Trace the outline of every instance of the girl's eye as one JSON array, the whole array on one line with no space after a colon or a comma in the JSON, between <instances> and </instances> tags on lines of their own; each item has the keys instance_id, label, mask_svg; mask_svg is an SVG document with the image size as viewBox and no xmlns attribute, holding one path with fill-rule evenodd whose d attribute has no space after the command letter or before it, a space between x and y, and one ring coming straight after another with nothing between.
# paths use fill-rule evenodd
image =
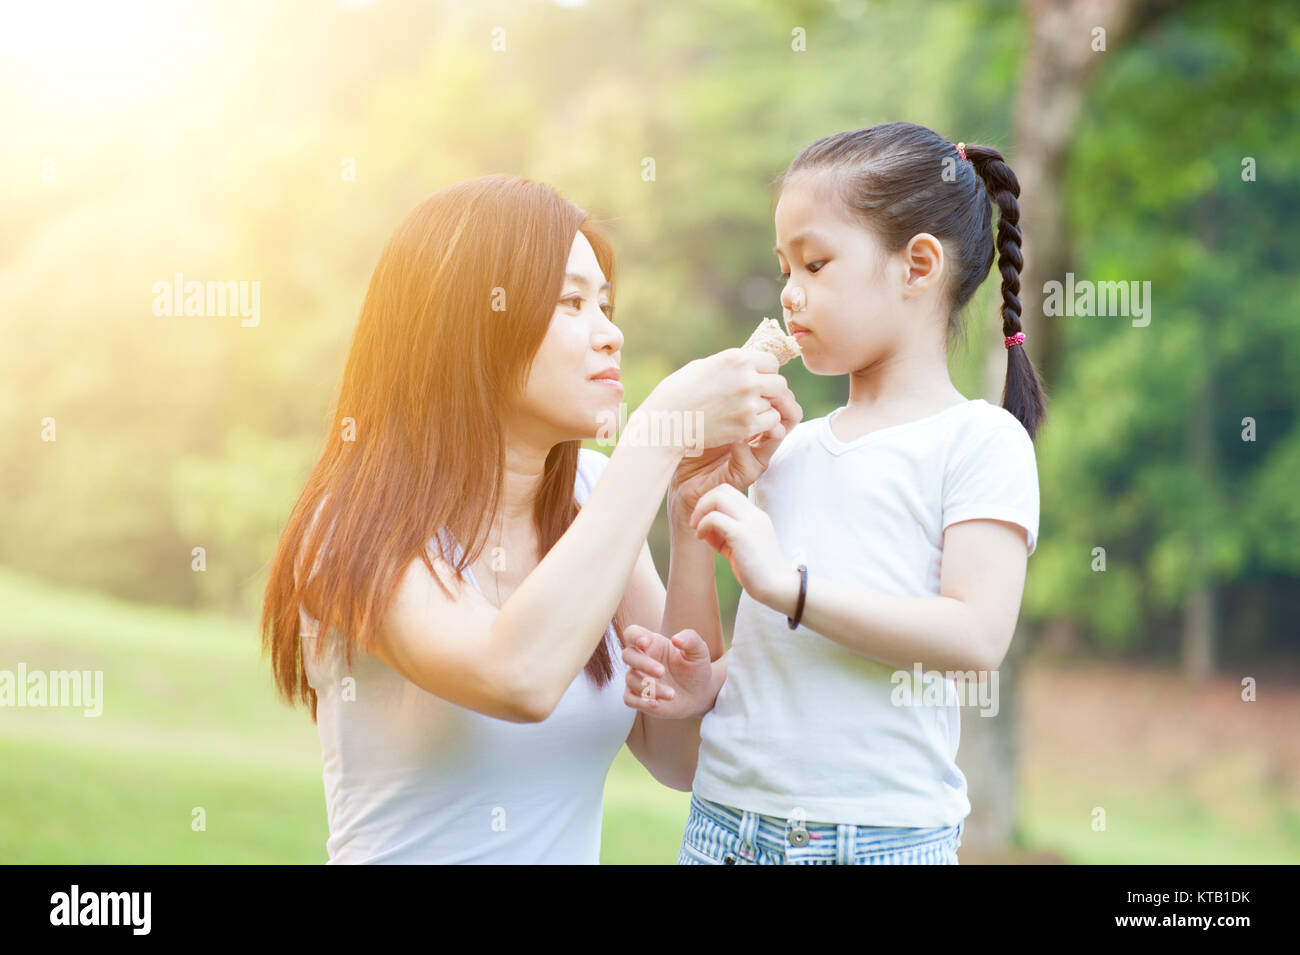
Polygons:
<instances>
[{"instance_id":1,"label":"girl's eye","mask_svg":"<svg viewBox=\"0 0 1300 955\"><path fill-rule=\"evenodd\" d=\"M815 274L826 264L826 260L819 260L809 264L806 268L810 273ZM776 277L777 282L785 283L790 277L789 273L779 272Z\"/></svg>"}]
</instances>

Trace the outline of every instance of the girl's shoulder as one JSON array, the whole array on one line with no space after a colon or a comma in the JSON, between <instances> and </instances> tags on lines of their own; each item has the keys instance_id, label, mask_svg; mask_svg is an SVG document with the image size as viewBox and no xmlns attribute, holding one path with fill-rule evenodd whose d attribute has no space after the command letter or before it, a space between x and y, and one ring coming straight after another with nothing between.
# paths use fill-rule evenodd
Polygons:
<instances>
[{"instance_id":1,"label":"girl's shoulder","mask_svg":"<svg viewBox=\"0 0 1300 955\"><path fill-rule=\"evenodd\" d=\"M1001 406L982 399L976 399L969 401L962 414L958 415L961 419L957 429L960 436L968 440L979 440L995 432L1010 429L1032 445L1032 440L1024 426L1016 416Z\"/></svg>"},{"instance_id":2,"label":"girl's shoulder","mask_svg":"<svg viewBox=\"0 0 1300 955\"><path fill-rule=\"evenodd\" d=\"M948 472L968 470L977 467L990 467L1001 470L1014 466L1036 471L1036 451L1034 443L1024 426L1016 416L1001 406L980 399L972 402L964 414L959 414L945 444L945 456Z\"/></svg>"}]
</instances>

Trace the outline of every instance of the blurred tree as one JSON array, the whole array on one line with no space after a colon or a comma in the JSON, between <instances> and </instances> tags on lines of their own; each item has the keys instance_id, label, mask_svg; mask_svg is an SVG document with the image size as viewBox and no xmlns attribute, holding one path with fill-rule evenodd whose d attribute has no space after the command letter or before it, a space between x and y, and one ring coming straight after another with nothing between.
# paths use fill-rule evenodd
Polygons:
<instances>
[{"instance_id":1,"label":"blurred tree","mask_svg":"<svg viewBox=\"0 0 1300 955\"><path fill-rule=\"evenodd\" d=\"M1044 283L1062 275L1071 255L1064 211L1066 189L1062 174L1091 82L1113 48L1120 48L1137 34L1155 24L1173 5L1162 0L1024 0L1025 23L1029 38L1019 70L1012 150L1003 150L1020 183L1020 222L1025 248L1020 297L1022 308L1021 323L1037 370L1049 395L1058 378L1062 355L1056 325L1042 320ZM1018 840L1018 788L1016 777L1019 717L1018 673L1030 638L1029 628L1023 626L999 669L999 696L1003 719L965 720L962 746L966 756L972 811L964 841L979 851L1000 852ZM1007 358L1002 341L988 343L984 399L1000 406L1005 385ZM997 327L1001 328L1000 297L993 303ZM1000 282L995 262L993 284Z\"/></svg>"},{"instance_id":2,"label":"blurred tree","mask_svg":"<svg viewBox=\"0 0 1300 955\"><path fill-rule=\"evenodd\" d=\"M1130 648L1181 659L1190 674L1202 674L1240 645L1294 651L1296 631L1289 609L1299 568L1297 509L1280 487L1293 486L1298 451L1296 318L1283 304L1297 299L1296 277L1281 251L1297 244L1297 130L1290 118L1300 95L1300 73L1293 53L1300 29L1281 4L1246 9L1206 3L1192 6L1119 56L1099 81L1070 157L1068 213L1079 248L1071 270L1090 279L1151 281L1151 325L1136 328L1123 318L1055 318L1067 354L1039 456L1043 479L1044 534L1025 614L1034 619L1070 619L1100 647ZM1255 602L1220 646L1215 625L1226 605ZM1095 547L1105 547L1106 571L1093 570ZM1264 631L1249 633L1243 622L1254 620Z\"/></svg>"}]
</instances>

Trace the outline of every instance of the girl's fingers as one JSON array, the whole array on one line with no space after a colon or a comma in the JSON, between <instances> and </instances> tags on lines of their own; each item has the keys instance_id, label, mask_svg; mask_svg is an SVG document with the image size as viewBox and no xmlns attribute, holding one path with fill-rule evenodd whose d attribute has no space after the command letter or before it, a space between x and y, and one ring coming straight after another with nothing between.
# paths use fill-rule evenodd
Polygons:
<instances>
[{"instance_id":1,"label":"girl's fingers","mask_svg":"<svg viewBox=\"0 0 1300 955\"><path fill-rule=\"evenodd\" d=\"M675 690L657 679L648 677L642 670L629 670L626 681L628 690L640 696L645 692L647 679L653 679L654 698L666 700L672 700L675 696Z\"/></svg>"},{"instance_id":2,"label":"girl's fingers","mask_svg":"<svg viewBox=\"0 0 1300 955\"><path fill-rule=\"evenodd\" d=\"M705 514L714 511L722 511L734 517L739 517L743 507L752 506L745 495L729 483L723 483L707 491L699 500L692 515L691 526L696 527Z\"/></svg>"},{"instance_id":3,"label":"girl's fingers","mask_svg":"<svg viewBox=\"0 0 1300 955\"><path fill-rule=\"evenodd\" d=\"M624 703L631 708L653 712L656 708L657 701L652 699L648 700L628 690L625 694Z\"/></svg>"},{"instance_id":4,"label":"girl's fingers","mask_svg":"<svg viewBox=\"0 0 1300 955\"><path fill-rule=\"evenodd\" d=\"M726 550L729 546L734 534L740 528L740 522L720 511L712 511L701 519L696 529L697 536L707 540L715 549Z\"/></svg>"},{"instance_id":5,"label":"girl's fingers","mask_svg":"<svg viewBox=\"0 0 1300 955\"><path fill-rule=\"evenodd\" d=\"M662 677L665 672L663 665L645 654L626 647L622 654L623 662L657 677Z\"/></svg>"},{"instance_id":6,"label":"girl's fingers","mask_svg":"<svg viewBox=\"0 0 1300 955\"><path fill-rule=\"evenodd\" d=\"M624 646L633 646L647 649L654 637L662 636L639 625L630 624L623 628Z\"/></svg>"}]
</instances>

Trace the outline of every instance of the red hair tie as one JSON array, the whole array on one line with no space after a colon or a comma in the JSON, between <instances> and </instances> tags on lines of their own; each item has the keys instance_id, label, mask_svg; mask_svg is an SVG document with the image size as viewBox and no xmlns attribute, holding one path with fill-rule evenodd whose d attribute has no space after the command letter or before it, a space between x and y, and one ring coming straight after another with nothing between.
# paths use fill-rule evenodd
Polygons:
<instances>
[{"instance_id":1,"label":"red hair tie","mask_svg":"<svg viewBox=\"0 0 1300 955\"><path fill-rule=\"evenodd\" d=\"M955 146L962 160L967 161L967 157L964 149L965 145L963 141Z\"/></svg>"},{"instance_id":2,"label":"red hair tie","mask_svg":"<svg viewBox=\"0 0 1300 955\"><path fill-rule=\"evenodd\" d=\"M1026 335L1022 332L1018 332L1013 335L1004 338L1005 347L1008 349L1016 345L1022 344L1025 340Z\"/></svg>"}]
</instances>

